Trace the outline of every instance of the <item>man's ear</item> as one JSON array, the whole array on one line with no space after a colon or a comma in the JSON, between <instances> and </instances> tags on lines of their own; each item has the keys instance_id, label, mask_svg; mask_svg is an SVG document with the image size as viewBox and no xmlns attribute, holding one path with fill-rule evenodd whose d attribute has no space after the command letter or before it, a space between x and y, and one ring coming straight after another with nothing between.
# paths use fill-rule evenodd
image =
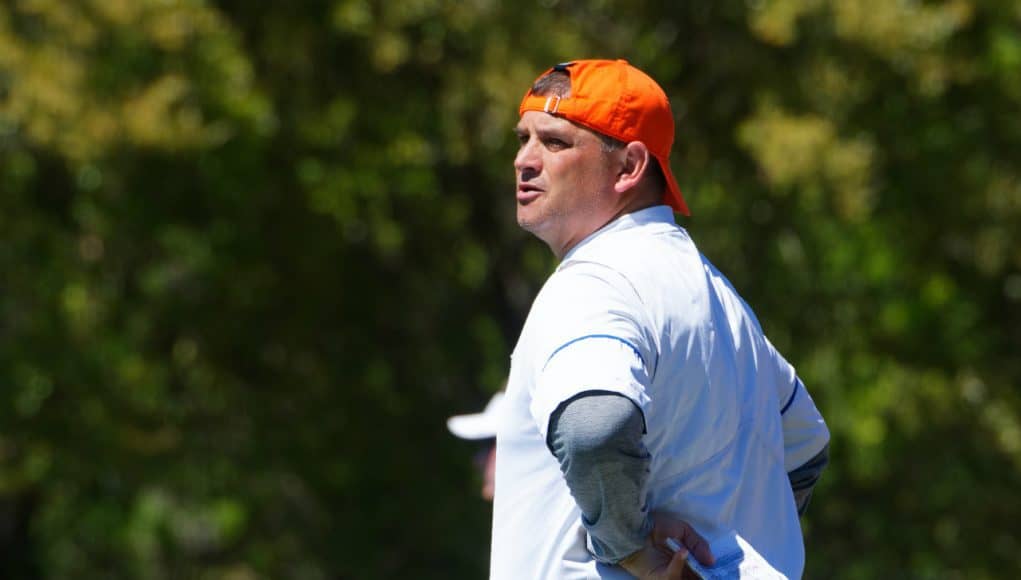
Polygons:
<instances>
[{"instance_id":1,"label":"man's ear","mask_svg":"<svg viewBox=\"0 0 1021 580\"><path fill-rule=\"evenodd\" d=\"M627 144L621 152L623 154L614 186L616 192L622 194L635 188L640 182L650 163L651 156L645 144L637 141L633 141Z\"/></svg>"}]
</instances>

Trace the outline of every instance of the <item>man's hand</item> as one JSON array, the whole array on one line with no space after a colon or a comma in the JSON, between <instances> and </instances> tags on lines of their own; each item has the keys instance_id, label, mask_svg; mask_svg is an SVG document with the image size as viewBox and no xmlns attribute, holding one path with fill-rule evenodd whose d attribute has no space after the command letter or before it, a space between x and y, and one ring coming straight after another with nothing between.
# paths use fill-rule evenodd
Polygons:
<instances>
[{"instance_id":1,"label":"man's hand","mask_svg":"<svg viewBox=\"0 0 1021 580\"><path fill-rule=\"evenodd\" d=\"M689 552L702 564L712 565L715 560L709 549L709 543L695 531L693 527L678 518L662 512L652 513L653 529L646 541L645 546L621 562L620 566L640 580L684 580L698 578L692 570L686 566L686 558ZM666 542L667 538L672 538L680 544L681 550L675 553L669 548Z\"/></svg>"}]
</instances>

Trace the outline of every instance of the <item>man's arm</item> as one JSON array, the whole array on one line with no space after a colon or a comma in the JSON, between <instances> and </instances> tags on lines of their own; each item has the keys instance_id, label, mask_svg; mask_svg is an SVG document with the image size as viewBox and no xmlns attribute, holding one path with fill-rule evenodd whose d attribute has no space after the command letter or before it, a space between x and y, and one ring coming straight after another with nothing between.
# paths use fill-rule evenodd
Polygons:
<instances>
[{"instance_id":1,"label":"man's arm","mask_svg":"<svg viewBox=\"0 0 1021 580\"><path fill-rule=\"evenodd\" d=\"M614 564L642 548L652 527L644 500L644 486L649 473L650 456L642 441L645 428L643 414L631 400L621 395L604 391L586 391L563 403L551 416L547 444L559 462L567 484L582 513L582 522L588 532L593 556L605 563Z\"/></svg>"},{"instance_id":2,"label":"man's arm","mask_svg":"<svg viewBox=\"0 0 1021 580\"><path fill-rule=\"evenodd\" d=\"M551 416L547 443L559 462L569 488L582 513L582 523L588 532L590 549L598 561L622 566L636 577L644 579L679 579L691 571L684 564L689 551L702 563L709 565L714 561L707 541L685 522L665 513L649 514L644 500L650 457L642 441L645 430L644 416L634 403L622 395L603 391L586 391L562 404ZM666 547L667 537L679 542L683 549L677 553Z\"/></svg>"},{"instance_id":3,"label":"man's arm","mask_svg":"<svg viewBox=\"0 0 1021 580\"><path fill-rule=\"evenodd\" d=\"M788 473L789 478L796 502L799 516L804 514L810 501L813 490L829 460L828 451L830 445L826 444L822 450L806 463Z\"/></svg>"}]
</instances>

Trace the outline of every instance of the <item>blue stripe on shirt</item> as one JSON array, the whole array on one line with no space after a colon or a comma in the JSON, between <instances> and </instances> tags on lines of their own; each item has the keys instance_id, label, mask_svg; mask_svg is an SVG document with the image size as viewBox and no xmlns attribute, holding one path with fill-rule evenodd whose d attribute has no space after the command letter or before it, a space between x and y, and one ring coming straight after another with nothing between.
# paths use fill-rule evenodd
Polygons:
<instances>
[{"instance_id":1,"label":"blue stripe on shirt","mask_svg":"<svg viewBox=\"0 0 1021 580\"><path fill-rule=\"evenodd\" d=\"M786 412L793 402L798 392L798 388L801 383L800 379L796 379L795 385L791 395L789 399L782 409L781 408L780 414L782 415Z\"/></svg>"},{"instance_id":2,"label":"blue stripe on shirt","mask_svg":"<svg viewBox=\"0 0 1021 580\"><path fill-rule=\"evenodd\" d=\"M645 363L644 359L637 347L627 340L617 336L604 334L594 334L576 338L560 346L552 353L544 364L543 369L547 366L554 356L566 347L583 340L595 338L604 338L618 341L626 345L631 348L642 363L643 367Z\"/></svg>"}]
</instances>

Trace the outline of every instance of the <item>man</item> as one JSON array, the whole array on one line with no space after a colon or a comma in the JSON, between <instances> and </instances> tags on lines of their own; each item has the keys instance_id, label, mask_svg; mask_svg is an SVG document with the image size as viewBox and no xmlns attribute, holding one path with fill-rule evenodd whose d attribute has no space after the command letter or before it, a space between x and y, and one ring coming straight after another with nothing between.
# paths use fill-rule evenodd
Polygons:
<instances>
[{"instance_id":1,"label":"man","mask_svg":"<svg viewBox=\"0 0 1021 580\"><path fill-rule=\"evenodd\" d=\"M735 538L787 577L801 577L805 552L798 518L827 459L829 431L793 369L765 338L755 316L722 275L699 252L672 213L689 211L668 165L675 124L665 93L652 79L623 60L566 62L543 73L522 100L516 133L521 146L514 161L518 223L548 245L561 262L535 300L515 348L498 432L491 579L681 578L688 553L704 566L715 562L709 546L719 538Z\"/></svg>"},{"instance_id":2,"label":"man","mask_svg":"<svg viewBox=\"0 0 1021 580\"><path fill-rule=\"evenodd\" d=\"M475 458L475 463L480 473L482 480L480 494L482 498L488 501L493 501L495 486L495 446L496 428L503 396L503 392L496 392L481 413L463 414L450 417L447 421L448 430L454 435L460 438L480 443L480 449Z\"/></svg>"}]
</instances>

